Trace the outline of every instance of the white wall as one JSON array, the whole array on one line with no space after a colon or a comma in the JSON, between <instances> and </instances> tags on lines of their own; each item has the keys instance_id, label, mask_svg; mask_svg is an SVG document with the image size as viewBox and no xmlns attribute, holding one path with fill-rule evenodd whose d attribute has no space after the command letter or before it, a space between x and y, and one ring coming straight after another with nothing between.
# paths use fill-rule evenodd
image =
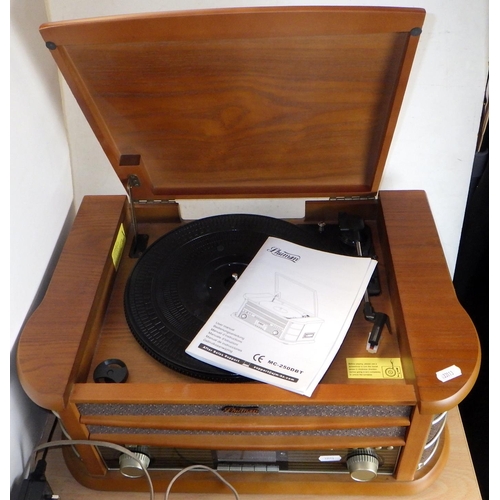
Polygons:
<instances>
[{"instance_id":1,"label":"white wall","mask_svg":"<svg viewBox=\"0 0 500 500\"><path fill-rule=\"evenodd\" d=\"M11 183L10 204L10 261L11 269L10 292L11 301L10 312L11 391L10 398L11 444L11 485L20 474L39 435L46 414L33 404L23 393L17 379L14 356L16 339L25 319L36 300L38 292L44 290L46 269L50 272L52 255L57 248L73 198L69 150L64 125L57 72L38 32L38 26L46 17L43 1L17 0L11 5L11 160L10 179Z\"/></svg>"},{"instance_id":2,"label":"white wall","mask_svg":"<svg viewBox=\"0 0 500 500\"><path fill-rule=\"evenodd\" d=\"M407 93L382 182L381 189L425 189L429 197L451 273L454 269L488 70L488 0L451 0L341 1L288 1L279 2L244 0L225 1L209 0L121 0L88 0L84 2L69 2L65 0L47 0L50 20L57 20L146 11L261 5L350 5L418 6L427 9L427 16ZM72 202L78 207L83 194L119 193L123 190L72 97L64 86L64 103L71 154L72 176L54 64L38 36L37 27L44 19L43 0L12 0L11 71L12 90L11 99L11 349L39 289L44 287L44 274L48 265L50 273L52 252L58 252L58 236L66 234L65 221L73 219ZM32 408L20 391L14 372L11 393L11 482L20 475L40 426L40 418L32 417Z\"/></svg>"}]
</instances>

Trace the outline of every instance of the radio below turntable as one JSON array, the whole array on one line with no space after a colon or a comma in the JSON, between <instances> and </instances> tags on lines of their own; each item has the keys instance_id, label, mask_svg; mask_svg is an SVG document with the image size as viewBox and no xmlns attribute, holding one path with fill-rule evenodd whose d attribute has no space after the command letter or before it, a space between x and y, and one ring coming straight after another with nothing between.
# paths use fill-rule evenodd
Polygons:
<instances>
[{"instance_id":1,"label":"radio below turntable","mask_svg":"<svg viewBox=\"0 0 500 500\"><path fill-rule=\"evenodd\" d=\"M40 27L40 33L128 194L84 197L42 303L30 317L21 334L17 356L18 373L24 390L35 403L55 413L68 439L105 441L128 447L147 467L156 489L163 491L179 470L195 463L217 469L240 493L403 495L423 490L440 474L449 453L446 413L466 397L476 380L480 362L479 340L472 323L457 300L424 191L378 191L425 16L421 8L272 7L143 14L48 23ZM212 367L185 354L185 349L269 235L325 251L378 259L377 269L336 358L310 398ZM260 335L274 335L277 342L308 342L324 326L314 312L315 295L300 303L284 293L278 275L274 296L248 296L237 313L242 322L251 321ZM79 445L64 448L66 463L77 480L90 488L106 490L148 490L138 468L112 449ZM179 206L185 199L236 199L241 198L306 198L303 218L286 220L248 213L230 213L191 221L183 220ZM224 486L197 472L177 482L177 491L218 492ZM377 326L376 349L367 350L367 334ZM292 286L304 287L298 278Z\"/></svg>"}]
</instances>

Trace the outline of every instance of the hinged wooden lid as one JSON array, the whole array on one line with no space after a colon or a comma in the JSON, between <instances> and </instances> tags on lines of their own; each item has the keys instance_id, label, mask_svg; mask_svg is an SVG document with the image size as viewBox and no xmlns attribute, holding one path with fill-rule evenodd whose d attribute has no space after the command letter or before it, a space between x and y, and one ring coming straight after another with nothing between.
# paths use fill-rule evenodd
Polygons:
<instances>
[{"instance_id":1,"label":"hinged wooden lid","mask_svg":"<svg viewBox=\"0 0 500 500\"><path fill-rule=\"evenodd\" d=\"M130 174L137 175L142 186L133 191L142 199L230 197L306 197L368 194L377 192L425 15L422 9L391 8L291 7L210 10L99 18L44 24L39 30L117 174L125 185Z\"/></svg>"}]
</instances>

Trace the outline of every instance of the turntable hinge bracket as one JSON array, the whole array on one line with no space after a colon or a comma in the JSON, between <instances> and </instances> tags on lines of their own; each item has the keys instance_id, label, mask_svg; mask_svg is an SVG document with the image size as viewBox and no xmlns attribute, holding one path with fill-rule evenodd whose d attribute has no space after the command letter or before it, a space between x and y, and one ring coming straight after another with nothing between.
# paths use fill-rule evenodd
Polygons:
<instances>
[{"instance_id":1,"label":"turntable hinge bracket","mask_svg":"<svg viewBox=\"0 0 500 500\"><path fill-rule=\"evenodd\" d=\"M170 204L174 204L177 202L174 200L170 200L156 199L152 200L142 199L141 199L133 201L137 204L142 205L153 205Z\"/></svg>"},{"instance_id":2,"label":"turntable hinge bracket","mask_svg":"<svg viewBox=\"0 0 500 500\"><path fill-rule=\"evenodd\" d=\"M134 202L132 192L132 188L140 186L140 180L134 173L127 178L127 190L131 214L133 234L133 239L129 255L132 258L137 258L145 251L149 237L145 234L139 234L136 215L134 206Z\"/></svg>"},{"instance_id":3,"label":"turntable hinge bracket","mask_svg":"<svg viewBox=\"0 0 500 500\"><path fill-rule=\"evenodd\" d=\"M377 199L375 195L368 196L354 195L352 196L341 196L331 197L330 196L329 201L358 201L373 200Z\"/></svg>"}]
</instances>

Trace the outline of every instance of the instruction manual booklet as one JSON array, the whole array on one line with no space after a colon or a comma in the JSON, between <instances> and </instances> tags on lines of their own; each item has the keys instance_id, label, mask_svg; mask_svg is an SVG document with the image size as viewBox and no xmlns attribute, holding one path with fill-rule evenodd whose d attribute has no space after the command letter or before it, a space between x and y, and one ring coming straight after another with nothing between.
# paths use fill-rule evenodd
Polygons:
<instances>
[{"instance_id":1,"label":"instruction manual booklet","mask_svg":"<svg viewBox=\"0 0 500 500\"><path fill-rule=\"evenodd\" d=\"M331 364L343 341L376 266L376 261L370 258L348 257L308 248L277 238L269 237L186 350L188 354L204 362L251 379L271 384L310 397Z\"/></svg>"}]
</instances>

